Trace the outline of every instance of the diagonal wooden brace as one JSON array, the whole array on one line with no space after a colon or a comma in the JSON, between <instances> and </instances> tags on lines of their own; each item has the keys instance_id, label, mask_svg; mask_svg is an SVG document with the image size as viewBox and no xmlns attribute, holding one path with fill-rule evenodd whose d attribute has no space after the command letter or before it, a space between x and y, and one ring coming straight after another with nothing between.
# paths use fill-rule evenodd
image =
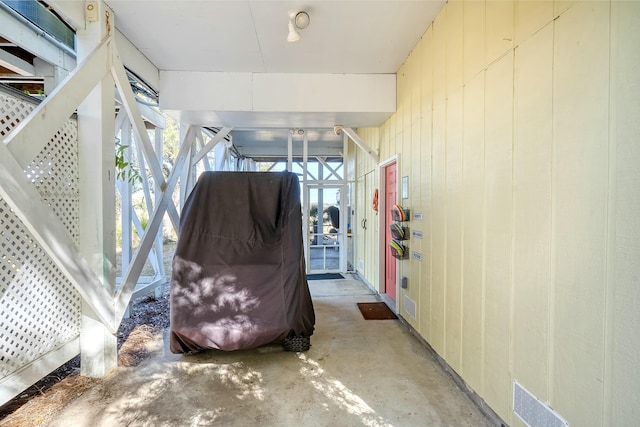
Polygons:
<instances>
[{"instance_id":1,"label":"diagonal wooden brace","mask_svg":"<svg viewBox=\"0 0 640 427\"><path fill-rule=\"evenodd\" d=\"M25 167L40 153L49 140L73 114L77 107L107 74L105 66L109 61L111 38L109 37L104 39L98 47L53 91L12 131L4 141L19 164Z\"/></svg>"},{"instance_id":2,"label":"diagonal wooden brace","mask_svg":"<svg viewBox=\"0 0 640 427\"><path fill-rule=\"evenodd\" d=\"M116 317L119 321L124 314L135 289L136 283L144 265L144 262L150 251L160 226L168 205L173 205L172 196L173 191L181 174L183 168L188 164L189 152L195 136L195 130L193 126L189 126L184 138L177 158L168 180L167 186L155 208L153 213L148 223L132 262L124 275L120 288L116 296Z\"/></svg>"},{"instance_id":3,"label":"diagonal wooden brace","mask_svg":"<svg viewBox=\"0 0 640 427\"><path fill-rule=\"evenodd\" d=\"M377 163L379 162L379 157L377 153L366 144L352 128L341 126L334 126L334 131L338 136L343 132L351 139L352 139L357 146L365 152Z\"/></svg>"},{"instance_id":4,"label":"diagonal wooden brace","mask_svg":"<svg viewBox=\"0 0 640 427\"><path fill-rule=\"evenodd\" d=\"M140 142L147 163L154 179L158 186L165 191L167 184L164 177L160 163L157 158L151 142L146 130L139 108L132 90L120 57L114 46L114 56L112 69L112 74L119 92L122 98L123 105L131 122L136 140ZM174 228L178 233L179 227L179 216L174 204L167 205L167 211L172 222Z\"/></svg>"}]
</instances>

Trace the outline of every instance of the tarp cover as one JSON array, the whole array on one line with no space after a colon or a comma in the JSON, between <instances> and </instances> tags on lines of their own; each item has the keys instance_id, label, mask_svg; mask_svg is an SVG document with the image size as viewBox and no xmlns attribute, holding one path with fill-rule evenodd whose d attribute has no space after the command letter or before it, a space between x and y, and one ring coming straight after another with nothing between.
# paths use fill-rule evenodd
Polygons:
<instances>
[{"instance_id":1,"label":"tarp cover","mask_svg":"<svg viewBox=\"0 0 640 427\"><path fill-rule=\"evenodd\" d=\"M173 262L170 301L171 322L170 329L170 347L172 352L179 353L208 349L233 350L253 348L295 335L309 337L314 332L315 316L307 281L304 262L299 180L295 174L266 172L204 172L182 209L179 238Z\"/></svg>"}]
</instances>

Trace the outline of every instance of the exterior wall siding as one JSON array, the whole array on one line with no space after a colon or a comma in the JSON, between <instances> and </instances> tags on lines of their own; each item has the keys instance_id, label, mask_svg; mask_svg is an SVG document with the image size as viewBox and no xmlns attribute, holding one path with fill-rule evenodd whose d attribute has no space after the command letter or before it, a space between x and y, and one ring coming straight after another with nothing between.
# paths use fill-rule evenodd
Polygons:
<instances>
[{"instance_id":1,"label":"exterior wall siding","mask_svg":"<svg viewBox=\"0 0 640 427\"><path fill-rule=\"evenodd\" d=\"M640 80L636 77L640 64L640 2L577 1L573 2L535 1L449 1L397 73L398 95L397 112L378 129L359 129L359 135L379 151L381 161L398 154L398 177L409 177L409 198L399 201L424 218L409 222L410 229L423 232L423 240L411 238L409 248L424 255L422 261L411 259L398 262L399 275L408 277L408 288L399 290L398 311L489 406L512 427L525 425L512 412L513 380L517 381L575 426L635 425L640 417L640 274L640 123ZM357 177L373 172L377 186L377 165L356 152ZM415 319L404 311L404 295L417 303ZM365 264L378 263L379 250L366 252ZM365 277L377 286L377 269ZM369 195L359 202L370 204Z\"/></svg>"}]
</instances>

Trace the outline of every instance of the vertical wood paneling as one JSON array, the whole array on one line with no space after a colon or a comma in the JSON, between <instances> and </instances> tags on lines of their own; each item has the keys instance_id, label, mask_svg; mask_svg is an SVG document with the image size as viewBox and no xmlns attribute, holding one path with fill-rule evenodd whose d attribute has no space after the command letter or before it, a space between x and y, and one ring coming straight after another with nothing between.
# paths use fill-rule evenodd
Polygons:
<instances>
[{"instance_id":1,"label":"vertical wood paneling","mask_svg":"<svg viewBox=\"0 0 640 427\"><path fill-rule=\"evenodd\" d=\"M443 101L446 97L446 39L447 35L446 28L446 18L448 3L443 8L432 24L433 30L433 44L434 48L433 61L433 99L434 105Z\"/></svg>"},{"instance_id":2,"label":"vertical wood paneling","mask_svg":"<svg viewBox=\"0 0 640 427\"><path fill-rule=\"evenodd\" d=\"M530 0L515 3L515 43L518 45L524 42L536 32L553 20L554 4L552 1L544 0Z\"/></svg>"},{"instance_id":3,"label":"vertical wood paneling","mask_svg":"<svg viewBox=\"0 0 640 427\"><path fill-rule=\"evenodd\" d=\"M422 48L419 52L421 59L420 86L421 84L421 115L423 119L431 116L433 105L433 92L434 70L434 54L435 50L434 46L433 25L428 29L423 36L421 43Z\"/></svg>"},{"instance_id":4,"label":"vertical wood paneling","mask_svg":"<svg viewBox=\"0 0 640 427\"><path fill-rule=\"evenodd\" d=\"M609 4L597 2L577 3L555 21L556 29L554 60L554 117L553 121L554 143L554 187L555 191L553 219L555 223L555 294L553 334L553 381L552 398L557 409L568 416L575 425L602 425L603 389L603 341L608 172L608 139L609 67L608 60L609 30Z\"/></svg>"},{"instance_id":5,"label":"vertical wood paneling","mask_svg":"<svg viewBox=\"0 0 640 427\"><path fill-rule=\"evenodd\" d=\"M410 55L405 62L398 73L398 85L399 91L397 95L398 110L396 115L398 118L399 129L396 130L397 132L405 130L411 124L411 95L413 79L415 58L413 55Z\"/></svg>"},{"instance_id":6,"label":"vertical wood paneling","mask_svg":"<svg viewBox=\"0 0 640 427\"><path fill-rule=\"evenodd\" d=\"M432 222L431 226L432 244L432 265L431 294L431 304L430 308L432 347L444 358L445 342L446 279L446 138L446 106L445 102L434 104L433 117L432 166Z\"/></svg>"},{"instance_id":7,"label":"vertical wood paneling","mask_svg":"<svg viewBox=\"0 0 640 427\"><path fill-rule=\"evenodd\" d=\"M640 69L640 29L638 25L640 18L640 2L618 2L613 5L612 34L612 82L612 147L615 151L615 173L613 183L616 189L614 215L615 227L610 238L615 240L614 251L615 263L609 266L613 283L609 283L612 306L607 316L611 321L611 347L605 354L611 371L608 396L610 400L603 425L632 425L640 419L640 388L637 383L640 375L640 265L640 199L638 195L640 187L640 122L637 117L640 112L640 81L637 74Z\"/></svg>"},{"instance_id":8,"label":"vertical wood paneling","mask_svg":"<svg viewBox=\"0 0 640 427\"><path fill-rule=\"evenodd\" d=\"M446 29L446 93L450 94L462 87L463 79L463 2L460 0L455 0L447 2Z\"/></svg>"},{"instance_id":9,"label":"vertical wood paneling","mask_svg":"<svg viewBox=\"0 0 640 427\"><path fill-rule=\"evenodd\" d=\"M462 176L462 88L448 95L447 104L446 161L446 196L447 200L446 241L446 348L445 354L449 364L459 373L461 368L462 298Z\"/></svg>"},{"instance_id":10,"label":"vertical wood paneling","mask_svg":"<svg viewBox=\"0 0 640 427\"><path fill-rule=\"evenodd\" d=\"M637 75L640 68L640 2L541 2L465 1L463 5L449 1L408 58L398 78L398 111L378 130L381 159L400 153L400 176L409 175L410 196L405 204L424 215L424 221L412 221L410 227L424 231L423 241L409 240L409 247L422 252L424 262L402 261L400 271L410 279L406 293L418 303L417 321L411 324L509 425L523 425L511 412L512 380L517 379L541 400L546 401L573 425L633 425L639 417L640 379L640 262L640 120L640 85ZM373 162L360 155L358 171L376 170ZM377 263L377 246L367 254L367 264ZM374 174L363 178L369 186L378 185ZM609 9L614 11L611 37L609 41ZM362 195L361 204L370 205L370 195ZM368 279L377 284L377 268Z\"/></svg>"},{"instance_id":11,"label":"vertical wood paneling","mask_svg":"<svg viewBox=\"0 0 640 427\"><path fill-rule=\"evenodd\" d=\"M505 54L510 49L513 47L514 35L514 2L506 1L489 0L486 4L486 59L485 64L488 66Z\"/></svg>"},{"instance_id":12,"label":"vertical wood paneling","mask_svg":"<svg viewBox=\"0 0 640 427\"><path fill-rule=\"evenodd\" d=\"M486 9L484 0L477 1L464 1L463 20L464 24L463 35L463 48L464 82L465 84L469 82L485 69L485 61L486 55L485 50L486 46L485 37L485 13Z\"/></svg>"},{"instance_id":13,"label":"vertical wood paneling","mask_svg":"<svg viewBox=\"0 0 640 427\"><path fill-rule=\"evenodd\" d=\"M565 12L576 4L577 0L555 0L553 1L554 7L554 14L556 17Z\"/></svg>"},{"instance_id":14,"label":"vertical wood paneling","mask_svg":"<svg viewBox=\"0 0 640 427\"><path fill-rule=\"evenodd\" d=\"M483 347L483 310L484 300L483 296L484 260L483 256L484 228L484 129L485 75L481 72L464 87L463 132L463 289L463 315L462 338L463 343L462 362L462 375L473 390L481 394L483 393L482 378L484 360Z\"/></svg>"},{"instance_id":15,"label":"vertical wood paneling","mask_svg":"<svg viewBox=\"0 0 640 427\"><path fill-rule=\"evenodd\" d=\"M514 96L514 157L513 161L514 185L514 266L513 279L514 285L513 354L515 379L540 399L548 399L548 377L549 301L551 254L552 115L553 25L549 25L516 49Z\"/></svg>"},{"instance_id":16,"label":"vertical wood paneling","mask_svg":"<svg viewBox=\"0 0 640 427\"><path fill-rule=\"evenodd\" d=\"M421 124L419 119L412 125L410 146L411 146L410 158L403 157L405 162L410 163L411 168L407 176L409 177L409 198L406 204L411 210L411 214L421 210L420 185L421 149L420 141L421 139ZM419 328L421 316L420 296L422 291L421 278L421 273L422 263L410 257L408 264L409 269L407 277L409 280L408 285L408 289L402 291L403 295L406 293L412 300L416 302L416 312L415 319L409 316L407 319L414 328ZM418 239L411 239L407 242L411 251L422 252L421 245L422 241ZM409 222L410 229L415 229L415 222Z\"/></svg>"},{"instance_id":17,"label":"vertical wood paneling","mask_svg":"<svg viewBox=\"0 0 640 427\"><path fill-rule=\"evenodd\" d=\"M512 125L513 103L513 55L511 52L487 69L486 80L485 127L485 202L486 209L485 226L485 324L484 381L485 399L502 417L509 414L510 402L504 398L511 392L511 379L509 369L509 339L510 327L509 322L511 287L510 266L511 250L512 196Z\"/></svg>"},{"instance_id":18,"label":"vertical wood paneling","mask_svg":"<svg viewBox=\"0 0 640 427\"><path fill-rule=\"evenodd\" d=\"M431 178L432 122L432 95L433 73L433 40L432 27L429 27L422 40L421 61L421 136L420 141L421 149L419 174L420 178L419 188L421 201L421 212L425 218L421 221L416 221L412 226L423 232L422 252L423 256L420 277L420 297L418 303L420 313L419 330L425 339L431 340L430 316L431 308L431 258L432 254L431 243L431 218L432 210L431 199L432 195L431 188L432 182Z\"/></svg>"},{"instance_id":19,"label":"vertical wood paneling","mask_svg":"<svg viewBox=\"0 0 640 427\"><path fill-rule=\"evenodd\" d=\"M421 115L421 103L422 90L421 85L422 81L421 76L422 60L421 56L422 50L422 40L420 40L414 49L411 55L411 60L410 67L411 65L410 78L410 106L411 110L410 118L410 122L412 126L417 122L419 122Z\"/></svg>"}]
</instances>

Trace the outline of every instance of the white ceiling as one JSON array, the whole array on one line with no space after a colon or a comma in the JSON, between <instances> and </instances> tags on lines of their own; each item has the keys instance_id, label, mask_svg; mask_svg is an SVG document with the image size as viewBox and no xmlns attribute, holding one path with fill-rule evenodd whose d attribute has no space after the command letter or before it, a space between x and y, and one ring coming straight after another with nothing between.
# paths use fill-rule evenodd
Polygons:
<instances>
[{"instance_id":1,"label":"white ceiling","mask_svg":"<svg viewBox=\"0 0 640 427\"><path fill-rule=\"evenodd\" d=\"M116 26L159 70L270 73L378 74L396 72L445 3L441 0L344 1L340 0L304 1L237 0L230 1L106 0L116 15ZM176 112L183 119L190 117L200 122L208 117L227 116L229 125L243 128L242 132L253 132L256 142L260 142L261 135L271 139L275 138L252 128L252 118L257 123L264 120L263 113L253 111L250 115L219 111ZM323 116L331 117L335 112L327 112L317 115L274 114L270 112L267 119L287 127L313 127L324 124ZM286 41L289 10L306 10L310 16L310 27L300 31L301 39L293 44ZM248 145L252 138L248 133L240 138ZM286 138L287 133L282 128L276 138ZM335 137L336 144L342 144L342 138ZM319 134L329 137L327 131Z\"/></svg>"},{"instance_id":2,"label":"white ceiling","mask_svg":"<svg viewBox=\"0 0 640 427\"><path fill-rule=\"evenodd\" d=\"M117 28L161 70L294 73L395 73L445 3L441 0L343 1L339 0L301 1L238 0L230 1L107 0L107 4L115 11ZM293 43L286 42L288 10L306 10L310 16L310 26L304 30L300 41Z\"/></svg>"}]
</instances>

